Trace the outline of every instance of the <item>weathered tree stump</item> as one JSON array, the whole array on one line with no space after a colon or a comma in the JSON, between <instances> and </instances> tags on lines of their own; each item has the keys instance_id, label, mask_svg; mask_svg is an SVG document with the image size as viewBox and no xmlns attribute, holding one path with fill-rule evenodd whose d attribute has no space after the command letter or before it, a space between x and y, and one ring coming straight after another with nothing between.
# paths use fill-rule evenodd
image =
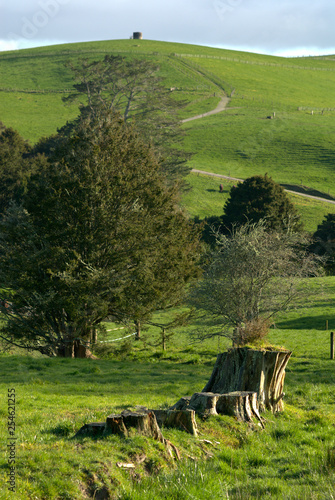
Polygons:
<instances>
[{"instance_id":1,"label":"weathered tree stump","mask_svg":"<svg viewBox=\"0 0 335 500\"><path fill-rule=\"evenodd\" d=\"M285 369L292 352L286 351L255 350L247 348L235 348L218 355L211 377L202 392L210 392L224 394L235 392L256 392L260 410L268 409L275 413L283 410L284 407L282 399L284 395L283 391L285 375Z\"/></svg>"},{"instance_id":2,"label":"weathered tree stump","mask_svg":"<svg viewBox=\"0 0 335 500\"><path fill-rule=\"evenodd\" d=\"M246 392L236 391L231 393L225 394L206 392L196 393L191 397L185 397L180 399L174 406L178 406L179 410L173 410L176 412L189 411L194 410L201 418L205 419L212 415L224 414L236 417L238 420L252 422L255 417L260 423L263 428L264 426L261 417L260 418L257 396L257 392Z\"/></svg>"},{"instance_id":3,"label":"weathered tree stump","mask_svg":"<svg viewBox=\"0 0 335 500\"><path fill-rule=\"evenodd\" d=\"M195 418L195 411L187 408L183 409L177 410L172 409L166 410L151 410L155 413L158 424L161 427L174 428L178 429L183 430L195 436L199 435Z\"/></svg>"},{"instance_id":4,"label":"weathered tree stump","mask_svg":"<svg viewBox=\"0 0 335 500\"><path fill-rule=\"evenodd\" d=\"M212 415L217 415L218 413L216 409L216 405L220 394L215 394L211 392L201 392L193 394L190 400L188 408L193 410L203 418L207 418Z\"/></svg>"},{"instance_id":5,"label":"weathered tree stump","mask_svg":"<svg viewBox=\"0 0 335 500\"><path fill-rule=\"evenodd\" d=\"M124 411L119 415L111 415L107 417L106 424L106 431L120 435L128 436L131 429L133 429L136 433L151 437L163 443L164 439L153 411L141 412Z\"/></svg>"},{"instance_id":6,"label":"weathered tree stump","mask_svg":"<svg viewBox=\"0 0 335 500\"><path fill-rule=\"evenodd\" d=\"M126 436L128 435L128 432L126 427L124 423L122 415L118 414L112 414L107 417L106 422L106 430L111 433L114 434Z\"/></svg>"},{"instance_id":7,"label":"weathered tree stump","mask_svg":"<svg viewBox=\"0 0 335 500\"><path fill-rule=\"evenodd\" d=\"M260 416L259 411L257 397L257 392L239 392L237 391L226 394L218 395L216 406L216 410L218 414L222 414L234 416L238 420L252 422L255 417L264 429L264 425Z\"/></svg>"}]
</instances>

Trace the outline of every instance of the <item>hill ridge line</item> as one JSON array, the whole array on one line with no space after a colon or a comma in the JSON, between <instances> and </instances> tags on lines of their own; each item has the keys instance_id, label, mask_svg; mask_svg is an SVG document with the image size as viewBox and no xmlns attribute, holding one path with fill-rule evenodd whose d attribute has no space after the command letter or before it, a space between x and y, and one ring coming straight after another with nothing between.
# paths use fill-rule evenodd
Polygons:
<instances>
[{"instance_id":1,"label":"hill ridge line","mask_svg":"<svg viewBox=\"0 0 335 500\"><path fill-rule=\"evenodd\" d=\"M14 50L9 53L0 54L0 59L23 58L46 57L54 57L74 54L95 53L100 53L104 54L109 53L121 53L146 55L151 56L155 56L187 58L200 58L222 60L235 62L243 64L247 64L260 66L283 67L281 68L308 70L315 71L330 71L334 72L335 68L326 68L311 66L303 66L291 64L274 63L268 62L254 61L226 56L220 56L205 54L177 53L173 52L169 53L165 53L157 51L143 51L131 50L113 49L109 50L103 49L76 49L72 50L67 50L56 52L39 52L27 54L16 54ZM332 61L335 59L321 59L328 61ZM267 54L259 54L267 58Z\"/></svg>"}]
</instances>

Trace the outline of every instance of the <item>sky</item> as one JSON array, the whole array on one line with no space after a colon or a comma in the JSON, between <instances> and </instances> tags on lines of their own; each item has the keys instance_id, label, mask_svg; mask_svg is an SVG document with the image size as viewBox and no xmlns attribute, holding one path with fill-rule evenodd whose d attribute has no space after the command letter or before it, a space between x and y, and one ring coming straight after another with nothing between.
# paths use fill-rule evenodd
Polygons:
<instances>
[{"instance_id":1,"label":"sky","mask_svg":"<svg viewBox=\"0 0 335 500\"><path fill-rule=\"evenodd\" d=\"M141 31L145 39L195 44L282 56L302 56L328 54L335 54L335 0L141 0L60 0L0 0L0 51L65 43L129 38L134 31Z\"/></svg>"}]
</instances>

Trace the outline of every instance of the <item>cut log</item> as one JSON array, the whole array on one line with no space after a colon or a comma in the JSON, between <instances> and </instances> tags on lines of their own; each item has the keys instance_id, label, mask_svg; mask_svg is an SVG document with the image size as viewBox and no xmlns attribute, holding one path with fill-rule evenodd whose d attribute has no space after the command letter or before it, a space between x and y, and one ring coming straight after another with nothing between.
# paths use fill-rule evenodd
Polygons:
<instances>
[{"instance_id":1,"label":"cut log","mask_svg":"<svg viewBox=\"0 0 335 500\"><path fill-rule=\"evenodd\" d=\"M275 413L283 410L283 391L285 375L285 369L292 352L286 351L255 350L247 348L235 348L218 355L211 377L202 392L210 392L224 394L235 392L256 392L260 410L262 411L266 408Z\"/></svg>"},{"instance_id":2,"label":"cut log","mask_svg":"<svg viewBox=\"0 0 335 500\"><path fill-rule=\"evenodd\" d=\"M163 443L164 439L160 429L157 422L154 412L150 411L147 413L139 413L128 411L124 411L120 414L122 415L125 426L128 430L131 428L135 428L138 433L143 435L150 436L159 441Z\"/></svg>"},{"instance_id":3,"label":"cut log","mask_svg":"<svg viewBox=\"0 0 335 500\"><path fill-rule=\"evenodd\" d=\"M169 441L164 438L156 419L155 412L161 410L149 410L141 406L141 412L125 411L118 415L111 415L107 417L106 424L106 431L111 433L125 436L129 436L131 430L142 435L149 436L162 443L171 457L175 457L178 461L180 458L180 454L177 448ZM194 424L195 423L194 412L193 413Z\"/></svg>"}]
</instances>

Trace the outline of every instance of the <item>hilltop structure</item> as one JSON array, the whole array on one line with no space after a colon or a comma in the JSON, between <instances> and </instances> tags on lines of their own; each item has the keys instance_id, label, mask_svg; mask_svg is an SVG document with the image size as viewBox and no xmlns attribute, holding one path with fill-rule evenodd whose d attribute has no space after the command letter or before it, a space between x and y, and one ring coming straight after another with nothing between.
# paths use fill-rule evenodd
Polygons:
<instances>
[{"instance_id":1,"label":"hilltop structure","mask_svg":"<svg viewBox=\"0 0 335 500\"><path fill-rule=\"evenodd\" d=\"M133 39L138 39L136 40L143 39L143 35L142 32L133 32Z\"/></svg>"}]
</instances>

